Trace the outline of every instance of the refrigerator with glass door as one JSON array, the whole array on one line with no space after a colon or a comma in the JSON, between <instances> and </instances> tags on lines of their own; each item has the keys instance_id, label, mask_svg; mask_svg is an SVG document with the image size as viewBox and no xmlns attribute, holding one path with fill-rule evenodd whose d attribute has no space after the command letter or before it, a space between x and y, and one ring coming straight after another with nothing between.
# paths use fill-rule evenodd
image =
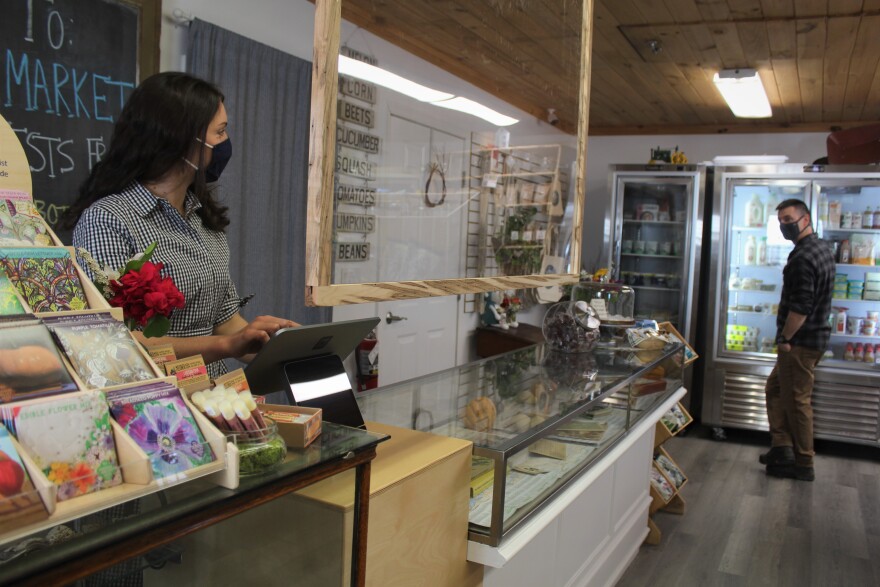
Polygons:
<instances>
[{"instance_id":1,"label":"refrigerator with glass door","mask_svg":"<svg viewBox=\"0 0 880 587\"><path fill-rule=\"evenodd\" d=\"M880 207L880 174L873 169L789 165L716 168L710 228L710 268L701 289L709 293L704 336L706 342L703 381L702 421L722 437L724 427L768 430L763 386L776 361L776 316L782 288L782 272L794 244L782 238L775 208L785 199L800 199L810 208L815 231L834 246L838 260L833 309L828 318L833 328L828 350L816 369L813 397L815 437L877 445L880 398L880 364L874 363L880 340L876 330L880 324L880 218L875 230L873 212ZM871 211L871 226L867 224L868 207Z\"/></svg>"},{"instance_id":2,"label":"refrigerator with glass door","mask_svg":"<svg viewBox=\"0 0 880 587\"><path fill-rule=\"evenodd\" d=\"M609 187L612 195L608 217L612 219L605 240L611 243L609 265L615 278L631 286L635 292L635 317L669 322L692 343L695 339L695 315L702 230L702 217L706 183L706 167L702 165L613 165L610 169Z\"/></svg>"}]
</instances>

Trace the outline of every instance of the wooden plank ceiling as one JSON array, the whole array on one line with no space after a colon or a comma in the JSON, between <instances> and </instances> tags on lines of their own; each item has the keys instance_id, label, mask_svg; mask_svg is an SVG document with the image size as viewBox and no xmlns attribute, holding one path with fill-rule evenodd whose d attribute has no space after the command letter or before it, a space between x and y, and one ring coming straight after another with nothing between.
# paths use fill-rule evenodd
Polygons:
<instances>
[{"instance_id":1,"label":"wooden plank ceiling","mask_svg":"<svg viewBox=\"0 0 880 587\"><path fill-rule=\"evenodd\" d=\"M827 131L880 121L880 0L595 0L591 82L590 135L730 132ZM576 133L581 0L342 0L343 18L433 63L543 120L549 107L555 109L561 129ZM718 69L754 68L759 71L770 100L774 116L761 120L736 119L711 83Z\"/></svg>"}]
</instances>

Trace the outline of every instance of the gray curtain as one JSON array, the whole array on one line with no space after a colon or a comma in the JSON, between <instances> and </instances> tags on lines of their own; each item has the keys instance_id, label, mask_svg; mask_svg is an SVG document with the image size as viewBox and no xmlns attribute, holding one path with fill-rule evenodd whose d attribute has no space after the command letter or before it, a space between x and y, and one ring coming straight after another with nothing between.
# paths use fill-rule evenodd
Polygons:
<instances>
[{"instance_id":1,"label":"gray curtain","mask_svg":"<svg viewBox=\"0 0 880 587\"><path fill-rule=\"evenodd\" d=\"M252 293L256 296L241 312L249 320L263 313L286 317L303 324L330 322L330 309L305 307L305 229L306 225L311 63L200 20L193 20L189 32L188 69L192 74L215 83L225 95L233 157L221 177L218 195L223 205L228 206L231 223L227 230L231 255L231 272L241 297Z\"/></svg>"}]
</instances>

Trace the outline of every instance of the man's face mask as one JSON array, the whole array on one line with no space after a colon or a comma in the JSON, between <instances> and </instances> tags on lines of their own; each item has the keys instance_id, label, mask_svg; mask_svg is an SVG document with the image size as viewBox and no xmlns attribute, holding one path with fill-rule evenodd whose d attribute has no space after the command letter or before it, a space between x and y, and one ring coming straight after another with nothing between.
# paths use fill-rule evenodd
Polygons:
<instances>
[{"instance_id":1,"label":"man's face mask","mask_svg":"<svg viewBox=\"0 0 880 587\"><path fill-rule=\"evenodd\" d=\"M792 222L786 223L780 222L780 230L784 238L790 241L795 241L800 234L806 227L802 229L798 226L801 219L805 217L803 214L800 218Z\"/></svg>"}]
</instances>

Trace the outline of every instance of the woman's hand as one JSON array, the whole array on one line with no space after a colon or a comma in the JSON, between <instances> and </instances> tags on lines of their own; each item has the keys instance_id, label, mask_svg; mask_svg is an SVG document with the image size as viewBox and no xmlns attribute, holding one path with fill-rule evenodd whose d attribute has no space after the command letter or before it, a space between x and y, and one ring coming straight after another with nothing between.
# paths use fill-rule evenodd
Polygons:
<instances>
[{"instance_id":1,"label":"woman's hand","mask_svg":"<svg viewBox=\"0 0 880 587\"><path fill-rule=\"evenodd\" d=\"M232 319L214 328L214 333L223 336L226 356L237 358L247 361L251 358L247 356L259 351L277 331L284 328L296 327L300 325L290 320L267 315L258 317L248 323L237 313Z\"/></svg>"}]
</instances>

